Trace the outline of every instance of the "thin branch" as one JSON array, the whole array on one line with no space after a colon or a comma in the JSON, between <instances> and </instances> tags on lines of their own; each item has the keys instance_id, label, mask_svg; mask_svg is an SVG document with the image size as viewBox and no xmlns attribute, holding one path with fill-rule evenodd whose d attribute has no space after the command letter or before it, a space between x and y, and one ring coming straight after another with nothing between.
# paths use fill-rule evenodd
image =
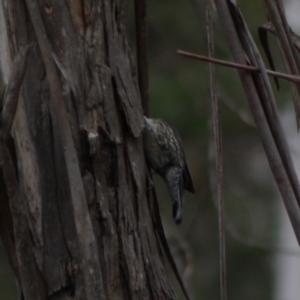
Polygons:
<instances>
[{"instance_id":1,"label":"thin branch","mask_svg":"<svg viewBox=\"0 0 300 300\"><path fill-rule=\"evenodd\" d=\"M203 61L214 63L220 65L226 66L231 68L243 70L260 73L260 69L256 67L247 65L240 64L232 62L217 59L205 56L192 53L180 50L176 52L180 55L191 58ZM270 76L276 77L289 81L296 83L300 83L300 77L298 76L290 75L283 73L277 72L270 70L266 69L266 73Z\"/></svg>"},{"instance_id":2,"label":"thin branch","mask_svg":"<svg viewBox=\"0 0 300 300\"><path fill-rule=\"evenodd\" d=\"M295 32L294 33L290 27L289 29L290 33L292 41L292 42L294 46L298 52L299 54L300 50L300 38ZM271 22L269 22L259 27L277 36L276 30Z\"/></svg>"},{"instance_id":3,"label":"thin branch","mask_svg":"<svg viewBox=\"0 0 300 300\"><path fill-rule=\"evenodd\" d=\"M210 94L211 94L212 119L213 127L214 151L215 165L216 169L217 181L217 192L218 212L219 234L219 250L220 272L220 280L221 300L227 300L227 291L226 268L226 256L225 233L225 213L224 208L223 185L223 168L222 145L222 141L220 124L220 120L219 103L217 98L216 87L216 76L215 67L213 63L209 63ZM206 26L208 49L208 53L210 57L214 57L214 51L213 28L211 13L212 9L212 4L211 0L206 0Z\"/></svg>"}]
</instances>

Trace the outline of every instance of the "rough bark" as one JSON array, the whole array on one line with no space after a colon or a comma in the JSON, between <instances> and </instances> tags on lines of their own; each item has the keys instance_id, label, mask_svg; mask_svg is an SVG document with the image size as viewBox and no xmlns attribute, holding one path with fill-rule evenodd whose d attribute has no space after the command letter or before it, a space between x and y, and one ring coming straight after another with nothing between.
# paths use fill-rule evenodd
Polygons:
<instances>
[{"instance_id":1,"label":"rough bark","mask_svg":"<svg viewBox=\"0 0 300 300\"><path fill-rule=\"evenodd\" d=\"M127 5L119 5L113 0L86 1L80 0L29 0L0 0L1 55L0 60L0 89L6 84L2 106L7 102L17 101L17 109L3 109L1 119L5 132L0 132L1 179L0 184L0 233L24 299L175 299L174 293L167 280L161 254L150 211L153 194L149 190L142 138L143 112L132 55L123 26L127 13L122 11ZM13 97L7 98L8 84L17 77L22 76L22 84L14 90ZM31 45L19 64L15 58L27 45Z\"/></svg>"}]
</instances>

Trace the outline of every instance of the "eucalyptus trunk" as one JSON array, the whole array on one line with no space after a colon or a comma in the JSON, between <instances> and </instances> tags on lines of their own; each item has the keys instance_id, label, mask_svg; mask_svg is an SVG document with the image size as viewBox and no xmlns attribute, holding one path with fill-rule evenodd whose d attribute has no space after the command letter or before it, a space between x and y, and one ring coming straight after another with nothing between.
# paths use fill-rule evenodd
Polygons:
<instances>
[{"instance_id":1,"label":"eucalyptus trunk","mask_svg":"<svg viewBox=\"0 0 300 300\"><path fill-rule=\"evenodd\" d=\"M153 193L147 177L147 168L144 157L142 133L143 127L143 110L132 53L129 45L126 26L129 1L101 0L97 1L81 0L25 0L0 0L0 90L2 98L0 157L1 169L0 194L0 234L17 281L21 299L110 299L175 299L174 293L168 282L162 261L162 256L152 216Z\"/></svg>"}]
</instances>

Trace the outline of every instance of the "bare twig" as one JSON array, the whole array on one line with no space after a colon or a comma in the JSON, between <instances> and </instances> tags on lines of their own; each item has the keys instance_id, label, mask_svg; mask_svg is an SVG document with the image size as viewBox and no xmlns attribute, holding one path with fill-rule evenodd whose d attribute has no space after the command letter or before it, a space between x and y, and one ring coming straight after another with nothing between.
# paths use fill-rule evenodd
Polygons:
<instances>
[{"instance_id":1,"label":"bare twig","mask_svg":"<svg viewBox=\"0 0 300 300\"><path fill-rule=\"evenodd\" d=\"M300 52L300 37L294 32L293 32L290 27L289 30L291 36L292 42L297 51ZM273 34L277 36L277 34L273 25L271 22L268 22L260 27L260 28Z\"/></svg>"},{"instance_id":2,"label":"bare twig","mask_svg":"<svg viewBox=\"0 0 300 300\"><path fill-rule=\"evenodd\" d=\"M224 208L223 185L223 168L222 145L220 122L219 103L217 98L216 87L216 80L215 67L213 63L209 63L210 92L211 96L212 118L213 128L214 150L215 165L216 169L217 181L217 194L218 210L219 232L219 246L220 274L220 278L221 300L226 300L227 298L226 264L226 256L225 233L225 215ZM206 20L207 24L206 26L208 49L208 53L210 57L214 57L214 51L213 28L211 13L212 11L212 4L211 0L206 0Z\"/></svg>"},{"instance_id":3,"label":"bare twig","mask_svg":"<svg viewBox=\"0 0 300 300\"><path fill-rule=\"evenodd\" d=\"M180 55L191 58L199 60L213 63L225 66L236 69L238 69L243 70L260 73L260 69L256 67L247 65L240 64L232 62L217 59L210 57L205 56L192 53L180 50L176 52ZM266 69L266 73L271 76L280 78L289 81L296 83L300 83L300 77L298 76L285 74L285 73L276 72L271 70Z\"/></svg>"}]
</instances>

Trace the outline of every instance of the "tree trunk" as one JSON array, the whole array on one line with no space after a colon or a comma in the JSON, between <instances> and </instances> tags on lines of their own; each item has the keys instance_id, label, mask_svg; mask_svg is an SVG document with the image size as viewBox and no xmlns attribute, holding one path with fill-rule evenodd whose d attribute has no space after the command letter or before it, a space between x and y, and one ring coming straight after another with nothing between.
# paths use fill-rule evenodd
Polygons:
<instances>
[{"instance_id":1,"label":"tree trunk","mask_svg":"<svg viewBox=\"0 0 300 300\"><path fill-rule=\"evenodd\" d=\"M51 0L0 0L0 78L0 91L6 85L3 95L0 152L1 157L0 206L0 233L17 280L21 299L175 299L174 293L168 282L162 261L162 255L152 219L151 205L153 194L148 181L142 141L143 111L132 55L127 38L126 24L128 1L122 0L118 6L115 0Z\"/></svg>"}]
</instances>

